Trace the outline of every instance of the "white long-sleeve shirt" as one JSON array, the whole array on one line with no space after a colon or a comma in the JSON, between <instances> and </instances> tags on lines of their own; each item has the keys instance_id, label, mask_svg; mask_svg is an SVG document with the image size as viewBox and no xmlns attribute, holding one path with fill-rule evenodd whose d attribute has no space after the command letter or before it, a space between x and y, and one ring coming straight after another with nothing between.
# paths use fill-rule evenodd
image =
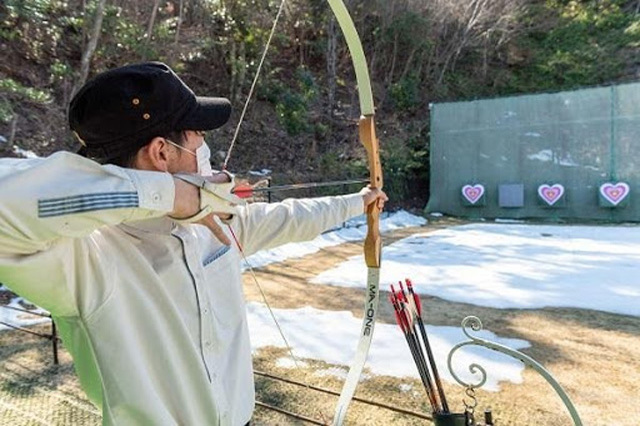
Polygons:
<instances>
[{"instance_id":1,"label":"white long-sleeve shirt","mask_svg":"<svg viewBox=\"0 0 640 426\"><path fill-rule=\"evenodd\" d=\"M199 225L178 225L166 216L173 208L175 186L170 174L104 166L71 153L57 153L45 159L0 159L0 281L19 294L51 312L57 322L63 342L72 355L81 384L91 400L102 409L104 425L243 425L250 420L254 406L254 387L248 329L242 289L239 253L236 246L226 247L216 240L207 228ZM246 254L285 243L310 239L347 219L362 213L362 196L357 195L286 201L275 204L255 203L242 208L230 222Z\"/></svg>"}]
</instances>

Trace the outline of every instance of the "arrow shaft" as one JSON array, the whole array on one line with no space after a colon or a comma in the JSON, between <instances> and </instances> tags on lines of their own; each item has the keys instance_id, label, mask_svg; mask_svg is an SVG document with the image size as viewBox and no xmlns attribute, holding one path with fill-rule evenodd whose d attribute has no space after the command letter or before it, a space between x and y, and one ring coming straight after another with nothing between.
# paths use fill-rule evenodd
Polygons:
<instances>
[{"instance_id":1,"label":"arrow shaft","mask_svg":"<svg viewBox=\"0 0 640 426\"><path fill-rule=\"evenodd\" d=\"M266 187L255 188L251 188L250 192L255 193L284 191L300 189L313 188L336 186L342 185L357 184L369 183L369 180L365 179L356 179L354 180L346 180L330 182L321 182L303 183L295 184L281 185ZM245 192L240 190L239 192Z\"/></svg>"},{"instance_id":2,"label":"arrow shaft","mask_svg":"<svg viewBox=\"0 0 640 426\"><path fill-rule=\"evenodd\" d=\"M406 335L407 341L410 347L424 386L432 408L433 413L440 411L431 380L424 356L420 348L418 339L410 330Z\"/></svg>"},{"instance_id":3,"label":"arrow shaft","mask_svg":"<svg viewBox=\"0 0 640 426\"><path fill-rule=\"evenodd\" d=\"M440 400L442 404L442 408L445 413L449 413L449 408L446 399L441 381L437 368L434 357L427 335L426 331L425 326L421 317L417 317L420 330L424 345L426 349L429 362L437 391L440 397Z\"/></svg>"}]
</instances>

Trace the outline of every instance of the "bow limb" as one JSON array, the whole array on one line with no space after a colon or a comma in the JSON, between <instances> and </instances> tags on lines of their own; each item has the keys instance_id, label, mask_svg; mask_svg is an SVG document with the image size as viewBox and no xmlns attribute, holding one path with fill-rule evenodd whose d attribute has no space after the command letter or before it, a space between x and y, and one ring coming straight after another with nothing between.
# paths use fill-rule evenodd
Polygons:
<instances>
[{"instance_id":1,"label":"bow limb","mask_svg":"<svg viewBox=\"0 0 640 426\"><path fill-rule=\"evenodd\" d=\"M346 416L348 408L357 387L362 370L366 361L373 334L376 316L378 308L381 252L382 245L379 230L379 208L374 202L367 208L367 220L368 230L364 245L364 254L368 272L363 321L355 356L342 389L334 414L333 425L338 426L342 425ZM374 112L375 113L370 79L363 48L354 24L342 0L328 0L330 6L342 31L348 46L352 59L357 81L361 115L359 122L359 136L367 152L370 174L370 188L382 189L383 182L378 143L375 130Z\"/></svg>"}]
</instances>

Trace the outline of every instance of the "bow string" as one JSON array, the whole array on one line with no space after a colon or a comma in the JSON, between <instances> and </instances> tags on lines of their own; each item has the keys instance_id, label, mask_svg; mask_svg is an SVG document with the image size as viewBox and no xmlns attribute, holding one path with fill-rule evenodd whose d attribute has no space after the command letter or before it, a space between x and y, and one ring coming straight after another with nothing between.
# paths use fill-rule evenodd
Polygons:
<instances>
[{"instance_id":1,"label":"bow string","mask_svg":"<svg viewBox=\"0 0 640 426\"><path fill-rule=\"evenodd\" d=\"M348 408L356 390L369 350L373 334L378 308L381 257L382 245L379 230L379 209L376 202L367 207L367 233L364 244L364 256L367 267L367 288L365 293L364 314L359 340L357 344L355 356L350 367L334 413L333 425L338 426L343 424ZM370 187L374 189L383 189L383 177L379 153L379 146L375 128L375 111L370 77L362 44L353 21L345 5L343 0L327 0L345 38L352 60L357 82L361 116L358 123L360 141L366 149L370 175ZM243 120L259 77L260 72L286 1L282 0L266 44L255 76L222 168L226 169ZM255 282L258 286L294 362L298 363L271 309L250 265L249 266ZM243 256L242 248L238 245Z\"/></svg>"}]
</instances>

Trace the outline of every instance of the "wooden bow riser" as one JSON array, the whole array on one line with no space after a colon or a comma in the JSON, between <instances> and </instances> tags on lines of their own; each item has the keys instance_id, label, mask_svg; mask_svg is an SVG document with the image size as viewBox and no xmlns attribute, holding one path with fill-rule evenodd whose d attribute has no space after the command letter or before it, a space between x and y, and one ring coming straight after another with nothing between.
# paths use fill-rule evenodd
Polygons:
<instances>
[{"instance_id":1,"label":"wooden bow riser","mask_svg":"<svg viewBox=\"0 0 640 426\"><path fill-rule=\"evenodd\" d=\"M368 162L370 169L370 187L376 189L382 189L383 185L382 169L380 161L378 140L376 136L374 116L370 115L361 117L359 123L359 133L360 139L367 152ZM381 256L381 240L379 230L379 221L380 211L376 202L367 207L367 218L368 230L364 245L364 252L366 265L371 268L380 268Z\"/></svg>"}]
</instances>

